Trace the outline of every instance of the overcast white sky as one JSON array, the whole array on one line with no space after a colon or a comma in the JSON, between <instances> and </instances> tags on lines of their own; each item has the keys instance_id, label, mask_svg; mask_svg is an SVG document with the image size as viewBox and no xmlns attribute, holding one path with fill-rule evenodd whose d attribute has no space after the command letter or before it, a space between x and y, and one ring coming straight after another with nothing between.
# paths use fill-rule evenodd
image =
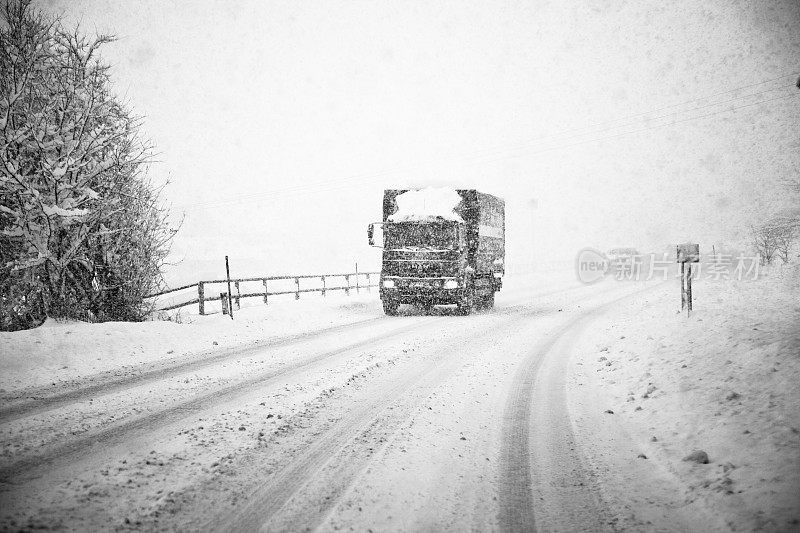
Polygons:
<instances>
[{"instance_id":1,"label":"overcast white sky","mask_svg":"<svg viewBox=\"0 0 800 533\"><path fill-rule=\"evenodd\" d=\"M800 1L683 0L479 2L393 1L166 1L56 0L46 6L87 30L114 33L120 39L105 49L118 92L145 121L143 133L157 146L160 162L150 169L156 180L170 179L164 198L187 217L173 249L185 261L167 276L173 282L220 276L228 253L233 276L347 270L358 260L362 268L379 266L379 251L366 245L366 224L379 219L382 189L429 184L479 188L507 199L508 263L571 258L582 247L636 246L643 251L658 250L682 240L741 246L754 211L781 197L778 179L800 171L800 91L794 85L800 72Z\"/></svg>"}]
</instances>

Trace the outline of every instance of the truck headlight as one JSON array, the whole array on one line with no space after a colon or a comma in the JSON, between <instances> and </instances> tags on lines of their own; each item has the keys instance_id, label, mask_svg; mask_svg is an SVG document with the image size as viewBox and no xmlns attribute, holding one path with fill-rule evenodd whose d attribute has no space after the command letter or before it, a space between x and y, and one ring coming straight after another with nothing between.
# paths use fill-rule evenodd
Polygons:
<instances>
[{"instance_id":1,"label":"truck headlight","mask_svg":"<svg viewBox=\"0 0 800 533\"><path fill-rule=\"evenodd\" d=\"M458 288L459 284L456 280L448 280L444 282L444 288L447 289L454 289Z\"/></svg>"},{"instance_id":2,"label":"truck headlight","mask_svg":"<svg viewBox=\"0 0 800 533\"><path fill-rule=\"evenodd\" d=\"M395 281L393 280L383 280L383 288L391 289L395 288Z\"/></svg>"}]
</instances>

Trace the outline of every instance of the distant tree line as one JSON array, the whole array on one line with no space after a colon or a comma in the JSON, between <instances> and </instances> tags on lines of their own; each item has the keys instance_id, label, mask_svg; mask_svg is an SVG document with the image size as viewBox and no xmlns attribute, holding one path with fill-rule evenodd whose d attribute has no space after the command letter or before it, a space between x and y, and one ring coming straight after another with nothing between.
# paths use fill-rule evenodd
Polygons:
<instances>
[{"instance_id":1,"label":"distant tree line","mask_svg":"<svg viewBox=\"0 0 800 533\"><path fill-rule=\"evenodd\" d=\"M786 207L782 209L778 209L764 221L756 225L751 226L752 240L753 245L763 264L771 264L776 257L781 259L784 264L789 263L793 252L800 252L797 247L800 242L800 193L800 171L795 176L784 181L785 198L792 207Z\"/></svg>"},{"instance_id":2,"label":"distant tree line","mask_svg":"<svg viewBox=\"0 0 800 533\"><path fill-rule=\"evenodd\" d=\"M152 148L138 136L139 122L111 91L109 67L99 59L99 50L114 38L104 35L89 38L31 7L31 0L7 0L0 14L0 302L0 331L35 327L47 317L96 320L142 320L151 310L143 297L162 287L161 268L176 230L168 221L168 211L160 204L159 191L145 175Z\"/></svg>"},{"instance_id":3,"label":"distant tree line","mask_svg":"<svg viewBox=\"0 0 800 533\"><path fill-rule=\"evenodd\" d=\"M756 251L764 264L771 264L776 256L782 259L783 263L789 263L792 250L797 239L800 226L797 219L780 216L752 228L753 244Z\"/></svg>"}]
</instances>

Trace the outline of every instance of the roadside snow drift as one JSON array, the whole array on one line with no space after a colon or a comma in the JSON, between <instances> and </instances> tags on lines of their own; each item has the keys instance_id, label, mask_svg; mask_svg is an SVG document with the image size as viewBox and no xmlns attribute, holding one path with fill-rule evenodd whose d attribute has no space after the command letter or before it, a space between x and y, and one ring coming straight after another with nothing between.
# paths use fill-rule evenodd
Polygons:
<instances>
[{"instance_id":1,"label":"roadside snow drift","mask_svg":"<svg viewBox=\"0 0 800 533\"><path fill-rule=\"evenodd\" d=\"M117 370L146 363L163 361L211 350L219 350L266 342L272 339L370 319L381 313L377 292L362 291L351 296L333 292L324 298L317 294L305 296L299 302L292 299L277 300L265 306L259 299L242 299L242 309L234 309L234 321L218 312L200 317L195 305L172 313L173 321L87 323L83 322L60 322L49 320L39 328L15 332L0 332L0 363L3 369L0 379L0 398L13 398L15 390L67 381L93 374Z\"/></svg>"},{"instance_id":2,"label":"roadside snow drift","mask_svg":"<svg viewBox=\"0 0 800 533\"><path fill-rule=\"evenodd\" d=\"M657 507L686 510L691 521L704 511L716 517L719 530L788 531L800 527L800 303L800 270L775 268L759 280L696 280L692 316L679 312L678 281L602 317L586 335L572 359L572 376L567 380L578 433L597 433L586 437L596 446L588 449L597 469L631 470L628 482L608 491L626 494L632 513L639 515L638 528L647 523L647 514L658 515ZM641 486L643 472L664 472L662 487ZM671 501L659 500L659 490Z\"/></svg>"}]
</instances>

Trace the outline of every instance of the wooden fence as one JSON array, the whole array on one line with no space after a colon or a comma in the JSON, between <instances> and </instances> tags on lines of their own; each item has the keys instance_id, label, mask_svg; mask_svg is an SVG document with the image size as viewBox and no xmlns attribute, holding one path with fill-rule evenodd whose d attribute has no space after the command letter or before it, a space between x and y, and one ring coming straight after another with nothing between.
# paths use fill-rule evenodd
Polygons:
<instances>
[{"instance_id":1,"label":"wooden fence","mask_svg":"<svg viewBox=\"0 0 800 533\"><path fill-rule=\"evenodd\" d=\"M172 304L166 307L155 309L159 311L167 311L191 305L198 304L200 315L206 315L206 302L221 301L228 299L227 290L223 290L215 295L215 291L210 291L208 286L221 285L226 289L229 280L232 286L230 300L240 307L240 299L258 297L263 298L264 304L268 304L270 296L294 294L296 299L300 299L300 293L315 292L321 292L323 298L328 291L334 291L343 290L348 296L351 290L358 292L362 289L369 291L378 285L379 272L358 272L339 274L319 274L284 276L275 276L247 278L207 280L174 288L158 293L146 296L146 298L156 298L172 293L196 287L197 291L197 298ZM240 287L243 283L261 283L263 291L241 293ZM281 285L277 282L289 280L294 282L292 288L280 287L276 290L270 290L270 286ZM305 282L312 280L319 280L322 285L314 287L301 287L301 279ZM332 277L335 281L341 279L338 284L329 287L328 282Z\"/></svg>"}]
</instances>

